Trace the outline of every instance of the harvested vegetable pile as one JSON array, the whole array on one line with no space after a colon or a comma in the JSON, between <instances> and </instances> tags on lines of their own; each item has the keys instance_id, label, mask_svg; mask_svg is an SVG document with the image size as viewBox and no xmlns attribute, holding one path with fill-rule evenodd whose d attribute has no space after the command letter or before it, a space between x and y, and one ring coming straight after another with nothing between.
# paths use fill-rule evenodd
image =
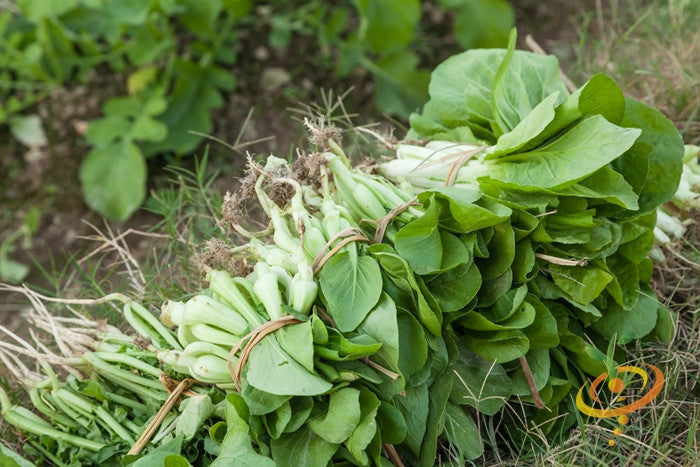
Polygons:
<instances>
[{"instance_id":1,"label":"harvested vegetable pile","mask_svg":"<svg viewBox=\"0 0 700 467\"><path fill-rule=\"evenodd\" d=\"M103 299L123 301L123 316L138 336L128 335L85 318L55 318L46 312L38 295L24 289L36 307L34 326L56 336L56 349L30 343L10 334L14 342L0 341L0 359L26 388L34 411L12 403L0 388L3 419L23 433L26 454L53 464L192 465L403 465L463 464L504 442L521 438L526 427L505 406L510 400L524 403L521 415L553 438L566 432L577 419L572 395L591 377L616 367L614 346L640 339L669 340L673 333L673 315L658 302L649 285L657 207L674 196L681 176L684 147L676 128L659 112L624 96L612 80L599 74L573 93L567 91L554 58L514 50L514 36L509 50L472 50L448 59L433 72L429 100L422 113L413 115L407 141L397 146L395 159L382 163L377 174L353 168L334 129L310 124L317 152L299 156L293 165L271 155L263 166L252 161L240 192L226 196L221 223L231 234L231 245L216 247L227 257L228 271L204 264L207 287L180 301L165 302L159 320L138 303L118 293ZM267 228L256 232L245 212L255 203L270 220ZM489 416L501 438L488 438L479 425ZM36 361L38 370L29 368L20 356ZM16 456L4 450L0 459Z\"/></svg>"}]
</instances>

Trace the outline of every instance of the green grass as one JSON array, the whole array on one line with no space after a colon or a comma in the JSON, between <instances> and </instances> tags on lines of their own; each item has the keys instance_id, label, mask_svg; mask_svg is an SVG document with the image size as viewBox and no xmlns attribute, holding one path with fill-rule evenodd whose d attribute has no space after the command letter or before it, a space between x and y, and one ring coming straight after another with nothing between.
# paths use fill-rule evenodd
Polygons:
<instances>
[{"instance_id":1,"label":"green grass","mask_svg":"<svg viewBox=\"0 0 700 467\"><path fill-rule=\"evenodd\" d=\"M567 67L576 82L582 82L591 74L602 72L614 78L622 88L625 94L658 108L668 116L678 127L687 143L697 144L700 140L700 30L697 26L700 22L700 2L693 0L598 0L596 9L583 16L579 22L579 43L576 49L578 60Z\"/></svg>"}]
</instances>

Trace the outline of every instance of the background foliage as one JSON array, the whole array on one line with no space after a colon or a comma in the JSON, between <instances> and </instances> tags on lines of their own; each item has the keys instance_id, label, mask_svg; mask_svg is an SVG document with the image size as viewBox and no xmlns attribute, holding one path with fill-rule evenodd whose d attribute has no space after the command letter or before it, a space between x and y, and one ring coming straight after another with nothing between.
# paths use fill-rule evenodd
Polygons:
<instances>
[{"instance_id":1,"label":"background foliage","mask_svg":"<svg viewBox=\"0 0 700 467\"><path fill-rule=\"evenodd\" d=\"M0 14L0 121L15 127L25 120L15 118L58 87L89 81L94 73L115 73L124 78L127 95L105 100L102 105L102 116L90 122L85 136L91 147L78 173L87 205L110 219L125 220L145 201L147 172L145 160L161 154L186 155L192 153L212 129L212 112L225 104L228 95L235 91L238 78L248 79L254 68L246 67L257 49L239 38L249 33L266 35L258 44L293 51L299 37L316 44L317 50L303 58L306 66L330 70L336 79L349 79L357 69L367 69L373 81L377 110L403 118L425 102L430 68L424 57L439 58L449 50L437 50L420 24L427 8L418 0L289 1L219 0L64 0L48 2L41 0L17 0L13 7ZM515 18L511 7L505 0L441 0L429 10L451 26L454 45L463 48L502 46ZM270 79L289 79L284 74Z\"/></svg>"}]
</instances>

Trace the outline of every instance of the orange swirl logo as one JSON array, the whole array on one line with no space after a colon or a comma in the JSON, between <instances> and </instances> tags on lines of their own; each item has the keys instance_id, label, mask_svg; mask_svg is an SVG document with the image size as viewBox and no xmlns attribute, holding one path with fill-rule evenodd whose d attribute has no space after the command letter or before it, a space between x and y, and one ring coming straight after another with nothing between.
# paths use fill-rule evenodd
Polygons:
<instances>
[{"instance_id":1,"label":"orange swirl logo","mask_svg":"<svg viewBox=\"0 0 700 467\"><path fill-rule=\"evenodd\" d=\"M586 385L581 387L576 397L576 406L583 414L598 418L608 418L617 417L620 424L625 425L628 421L627 414L631 413L644 407L660 394L664 384L664 376L660 369L650 364L643 364L652 370L654 374L654 383L643 396L623 406L607 408L595 408L586 404L583 399L583 393ZM621 366L617 368L617 373L632 373L642 377L642 385L640 391L645 389L649 381L649 375L644 369L636 366ZM591 384L588 392L593 401L603 405L598 396L598 388L602 382L608 379L608 373L606 372L597 377ZM619 395L625 388L625 382L617 376L608 380L608 388L613 395ZM628 400L628 396L615 396L613 402ZM616 428L613 433L617 436L622 433L622 428ZM614 446L616 441L610 440L609 445Z\"/></svg>"}]
</instances>

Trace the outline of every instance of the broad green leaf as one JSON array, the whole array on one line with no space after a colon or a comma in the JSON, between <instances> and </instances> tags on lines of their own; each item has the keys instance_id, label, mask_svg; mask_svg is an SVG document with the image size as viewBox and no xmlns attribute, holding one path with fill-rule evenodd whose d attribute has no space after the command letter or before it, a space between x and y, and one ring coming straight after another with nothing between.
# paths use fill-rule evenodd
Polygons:
<instances>
[{"instance_id":1,"label":"broad green leaf","mask_svg":"<svg viewBox=\"0 0 700 467\"><path fill-rule=\"evenodd\" d=\"M574 333L570 327L575 323L567 316L557 316L557 324L560 335L560 345L568 351L570 357L577 367L589 374L596 377L607 370L602 360L593 358L589 354L590 350L600 353L598 349L593 346L578 334ZM551 352L555 353L556 349L552 349Z\"/></svg>"},{"instance_id":2,"label":"broad green leaf","mask_svg":"<svg viewBox=\"0 0 700 467\"><path fill-rule=\"evenodd\" d=\"M557 191L559 195L570 196L574 196L590 198L601 198L609 202L633 211L638 209L638 196L634 191L631 185L628 184L622 175L608 166L604 166L577 183Z\"/></svg>"},{"instance_id":3,"label":"broad green leaf","mask_svg":"<svg viewBox=\"0 0 700 467\"><path fill-rule=\"evenodd\" d=\"M600 115L595 115L582 120L561 136L551 142L527 152L501 157L488 166L488 177L508 183L524 186L547 188L556 188L566 186L584 178L617 158L630 148L639 135L641 130L630 128L622 128L611 124Z\"/></svg>"},{"instance_id":4,"label":"broad green leaf","mask_svg":"<svg viewBox=\"0 0 700 467\"><path fill-rule=\"evenodd\" d=\"M243 378L241 383L242 387L241 395L243 396L246 405L251 414L256 415L263 415L275 411L285 403L292 396L286 396L278 395L262 391L250 385L246 378ZM244 370L245 375L246 370Z\"/></svg>"},{"instance_id":5,"label":"broad green leaf","mask_svg":"<svg viewBox=\"0 0 700 467\"><path fill-rule=\"evenodd\" d=\"M379 300L381 295L381 273L378 262L373 258L368 256L358 256L356 261L352 261L348 252L340 252L332 257L321 269L318 275L321 291L328 306L327 311L332 316L341 332L348 332L354 330L365 318Z\"/></svg>"},{"instance_id":6,"label":"broad green leaf","mask_svg":"<svg viewBox=\"0 0 700 467\"><path fill-rule=\"evenodd\" d=\"M112 144L105 147L92 149L82 163L79 171L79 175L86 202L92 208L111 219L120 220L125 220L139 207L145 198L146 182L146 165L142 154L137 146L130 142Z\"/></svg>"},{"instance_id":7,"label":"broad green leaf","mask_svg":"<svg viewBox=\"0 0 700 467\"><path fill-rule=\"evenodd\" d=\"M487 309L480 310L482 313L494 322L500 322L508 319L519 309L527 293L527 286L524 285L517 288L512 289L498 298L494 304Z\"/></svg>"},{"instance_id":8,"label":"broad green leaf","mask_svg":"<svg viewBox=\"0 0 700 467\"><path fill-rule=\"evenodd\" d=\"M345 441L345 445L356 460L363 465L368 464L369 459L367 455L364 451L368 446L377 433L377 421L376 417L380 402L376 395L367 388L362 387L360 391L360 420L350 437Z\"/></svg>"},{"instance_id":9,"label":"broad green leaf","mask_svg":"<svg viewBox=\"0 0 700 467\"><path fill-rule=\"evenodd\" d=\"M544 348L551 348L556 347L559 343L559 338L556 320L546 305L536 298L534 295L530 294L526 298L527 303L534 307L535 311L535 317L533 323L522 331L527 335L530 346L530 350Z\"/></svg>"},{"instance_id":10,"label":"broad green leaf","mask_svg":"<svg viewBox=\"0 0 700 467\"><path fill-rule=\"evenodd\" d=\"M626 102L625 113L621 126L630 128L641 129L641 134L626 154L613 163L615 170L621 173L639 196L639 211L634 213L625 213L625 216L634 216L654 210L659 205L669 200L676 192L682 170L684 149L682 139L674 124L657 110L628 98Z\"/></svg>"},{"instance_id":11,"label":"broad green leaf","mask_svg":"<svg viewBox=\"0 0 700 467\"><path fill-rule=\"evenodd\" d=\"M420 320L427 329L436 336L440 335L442 319L439 306L421 278L415 275L413 271L404 258L398 255L388 244L376 244L369 247L369 252L380 261L381 266L394 283L404 292L411 295L412 306L406 305L405 308L416 310Z\"/></svg>"},{"instance_id":12,"label":"broad green leaf","mask_svg":"<svg viewBox=\"0 0 700 467\"><path fill-rule=\"evenodd\" d=\"M530 102L525 85L517 65L512 59L515 51L516 33L514 28L509 34L508 45L503 61L499 65L491 90L491 110L495 120L491 125L495 135L499 136L515 128L533 108L535 104Z\"/></svg>"},{"instance_id":13,"label":"broad green leaf","mask_svg":"<svg viewBox=\"0 0 700 467\"><path fill-rule=\"evenodd\" d=\"M515 248L515 254L512 266L513 277L514 283L525 283L529 281L536 272L532 272L536 263L534 250L530 241L526 239L516 243Z\"/></svg>"},{"instance_id":14,"label":"broad green leaf","mask_svg":"<svg viewBox=\"0 0 700 467\"><path fill-rule=\"evenodd\" d=\"M666 343L670 343L675 335L675 327L676 315L666 307L659 303L657 310L657 320L654 329L644 338Z\"/></svg>"},{"instance_id":15,"label":"broad green leaf","mask_svg":"<svg viewBox=\"0 0 700 467\"><path fill-rule=\"evenodd\" d=\"M407 312L402 312L397 317L399 333L399 352L398 367L403 375L408 376L417 372L425 367L428 356L428 345L426 336L423 329L415 318Z\"/></svg>"},{"instance_id":16,"label":"broad green leaf","mask_svg":"<svg viewBox=\"0 0 700 467\"><path fill-rule=\"evenodd\" d=\"M222 0L222 8L230 15L235 18L239 18L243 17L249 13L252 8L253 4L253 0Z\"/></svg>"},{"instance_id":17,"label":"broad green leaf","mask_svg":"<svg viewBox=\"0 0 700 467\"><path fill-rule=\"evenodd\" d=\"M106 2L104 14L118 19L121 24L138 25L144 25L148 19L148 15L151 9L151 2L140 0L114 0Z\"/></svg>"},{"instance_id":18,"label":"broad green leaf","mask_svg":"<svg viewBox=\"0 0 700 467\"><path fill-rule=\"evenodd\" d=\"M522 331L516 330L504 330L493 332L470 332L466 338L466 344L471 350L484 359L488 361L496 361L499 363L503 363L514 360L525 355L529 349L529 342L526 336Z\"/></svg>"},{"instance_id":19,"label":"broad green leaf","mask_svg":"<svg viewBox=\"0 0 700 467\"><path fill-rule=\"evenodd\" d=\"M183 440L191 440L205 421L211 416L215 408L209 396L205 394L190 397L181 405L182 411L177 421L175 428L175 436L183 436Z\"/></svg>"},{"instance_id":20,"label":"broad green leaf","mask_svg":"<svg viewBox=\"0 0 700 467\"><path fill-rule=\"evenodd\" d=\"M418 274L427 274L440 270L443 256L443 248L438 223L439 214L437 204L431 203L422 216L405 225L396 234L394 243L397 252L410 264L412 269Z\"/></svg>"},{"instance_id":21,"label":"broad green leaf","mask_svg":"<svg viewBox=\"0 0 700 467\"><path fill-rule=\"evenodd\" d=\"M453 33L458 43L465 49L502 47L506 45L508 34L514 23L514 11L510 3L504 0L464 0L455 2L439 2L459 9L454 21Z\"/></svg>"},{"instance_id":22,"label":"broad green leaf","mask_svg":"<svg viewBox=\"0 0 700 467\"><path fill-rule=\"evenodd\" d=\"M321 415L308 421L308 426L315 434L331 444L340 444L349 438L354 432L361 420L360 391L353 388L345 387L331 394L329 399L327 411Z\"/></svg>"},{"instance_id":23,"label":"broad green leaf","mask_svg":"<svg viewBox=\"0 0 700 467\"><path fill-rule=\"evenodd\" d=\"M406 446L417 456L420 454L420 448L424 438L428 419L429 409L429 394L427 385L423 384L412 388L407 388L404 395L393 398L397 407L402 414L406 424L407 431L405 441Z\"/></svg>"},{"instance_id":24,"label":"broad green leaf","mask_svg":"<svg viewBox=\"0 0 700 467\"><path fill-rule=\"evenodd\" d=\"M451 57L442 63L433 71L429 88L430 99L425 109L431 108L430 117L449 128L469 124L470 128L481 127L479 134L475 133L480 138L488 138L495 143L495 137L491 125L495 124L495 117L492 112L491 96L497 72L507 52L501 49L476 49ZM555 58L551 56L546 57L520 51L515 51L511 60L508 78L516 74L518 86L524 83L531 109L555 91L560 91L562 96L569 95L558 74L558 64Z\"/></svg>"},{"instance_id":25,"label":"broad green leaf","mask_svg":"<svg viewBox=\"0 0 700 467\"><path fill-rule=\"evenodd\" d=\"M430 71L418 68L418 59L415 54L408 49L403 49L366 65L372 73L375 81L374 97L375 103L378 109L391 115L397 115L405 117L420 107L427 99L427 92L430 75Z\"/></svg>"},{"instance_id":26,"label":"broad green leaf","mask_svg":"<svg viewBox=\"0 0 700 467\"><path fill-rule=\"evenodd\" d=\"M10 131L14 138L26 146L32 147L45 146L48 142L46 135L44 131L41 118L35 113L30 115L19 115L11 117L8 121Z\"/></svg>"},{"instance_id":27,"label":"broad green leaf","mask_svg":"<svg viewBox=\"0 0 700 467\"><path fill-rule=\"evenodd\" d=\"M307 420L314 406L314 399L311 397L294 397L289 400L289 404L291 409L291 416L284 430L285 433L291 433L299 429Z\"/></svg>"},{"instance_id":28,"label":"broad green leaf","mask_svg":"<svg viewBox=\"0 0 700 467\"><path fill-rule=\"evenodd\" d=\"M463 461L474 459L482 455L484 447L479 429L470 415L462 408L449 402L446 407L445 435L450 443L451 448L456 449Z\"/></svg>"},{"instance_id":29,"label":"broad green leaf","mask_svg":"<svg viewBox=\"0 0 700 467\"><path fill-rule=\"evenodd\" d=\"M495 225L509 218L512 212L509 208L493 201L481 199L482 195L476 191L470 191L453 187L445 187L420 193L418 197L421 202L429 204L426 213L436 206L438 207L439 226L457 233L467 233ZM436 215L431 211L431 216Z\"/></svg>"},{"instance_id":30,"label":"broad green leaf","mask_svg":"<svg viewBox=\"0 0 700 467\"><path fill-rule=\"evenodd\" d=\"M262 420L267 432L271 438L276 439L284 432L295 431L293 430L286 430L287 426L291 419L292 415L292 409L289 401L286 401L283 405L273 412L265 415ZM310 398L302 397L296 397L299 399L305 400Z\"/></svg>"},{"instance_id":31,"label":"broad green leaf","mask_svg":"<svg viewBox=\"0 0 700 467\"><path fill-rule=\"evenodd\" d=\"M477 304L481 307L487 307L492 305L502 296L512 288L513 278L513 273L511 269L508 270L498 277L492 280L483 283L477 295Z\"/></svg>"},{"instance_id":32,"label":"broad green leaf","mask_svg":"<svg viewBox=\"0 0 700 467\"><path fill-rule=\"evenodd\" d=\"M528 303L523 303L517 307L513 315L503 321L495 322L490 319L490 316L485 316L481 313L473 310L468 313L457 321L462 326L466 328L481 331L495 331L526 328L534 322L536 312L533 306Z\"/></svg>"},{"instance_id":33,"label":"broad green leaf","mask_svg":"<svg viewBox=\"0 0 700 467\"><path fill-rule=\"evenodd\" d=\"M475 263L464 264L450 271L437 275L427 283L428 287L444 313L454 312L463 308L475 297L482 283L481 273Z\"/></svg>"},{"instance_id":34,"label":"broad green leaf","mask_svg":"<svg viewBox=\"0 0 700 467\"><path fill-rule=\"evenodd\" d=\"M128 134L132 126L130 121L120 116L107 116L100 119L92 121L87 128L86 137L89 143L94 146L101 147L109 146L116 140L121 139L123 134Z\"/></svg>"},{"instance_id":35,"label":"broad green leaf","mask_svg":"<svg viewBox=\"0 0 700 467\"><path fill-rule=\"evenodd\" d=\"M411 40L421 16L419 0L385 0L381 1L365 0L353 0L361 18L360 37L364 39L371 50L378 53L399 50L405 47Z\"/></svg>"},{"instance_id":36,"label":"broad green leaf","mask_svg":"<svg viewBox=\"0 0 700 467\"><path fill-rule=\"evenodd\" d=\"M223 440L217 457L211 465L213 467L220 467L233 465L245 467L261 466L266 467L271 467L276 464L270 459L256 452L252 445L252 440L248 423L248 419L241 396L230 393L226 399L225 413L226 417L227 430Z\"/></svg>"},{"instance_id":37,"label":"broad green leaf","mask_svg":"<svg viewBox=\"0 0 700 467\"><path fill-rule=\"evenodd\" d=\"M360 334L350 338L346 338L343 334L334 329L329 329L329 342L323 346L315 346L315 355L331 360L340 361L353 360L365 357L374 354L383 345L366 334Z\"/></svg>"},{"instance_id":38,"label":"broad green leaf","mask_svg":"<svg viewBox=\"0 0 700 467\"><path fill-rule=\"evenodd\" d=\"M395 304L386 293L382 293L380 300L375 307L358 327L357 331L368 336L382 346L374 353L372 358L382 365L386 365L390 369L398 369L400 360L401 331L400 318L397 317L397 312ZM417 343L419 347L421 343Z\"/></svg>"},{"instance_id":39,"label":"broad green leaf","mask_svg":"<svg viewBox=\"0 0 700 467\"><path fill-rule=\"evenodd\" d=\"M612 338L615 334L619 337L624 337L630 339L638 339L645 336L651 332L655 327L658 315L657 311L659 304L655 297L653 298L642 292L633 308L626 310L619 306L611 302L601 318L592 324L593 329L605 337Z\"/></svg>"},{"instance_id":40,"label":"broad green leaf","mask_svg":"<svg viewBox=\"0 0 700 467\"><path fill-rule=\"evenodd\" d=\"M162 444L138 459L134 462L127 465L131 467L149 467L157 465L165 465L166 458L172 455L180 456L183 439L180 437L176 437L171 440ZM170 459L169 462L176 462L176 459Z\"/></svg>"},{"instance_id":41,"label":"broad green leaf","mask_svg":"<svg viewBox=\"0 0 700 467\"><path fill-rule=\"evenodd\" d=\"M513 229L510 222L506 221L493 226L493 235L488 243L489 257L482 260L477 260L477 264L483 281L489 281L498 277L511 267L515 254L515 237Z\"/></svg>"},{"instance_id":42,"label":"broad green leaf","mask_svg":"<svg viewBox=\"0 0 700 467\"><path fill-rule=\"evenodd\" d=\"M512 130L500 136L492 152L488 152L484 160L494 159L513 152L521 148L533 139L540 135L555 117L554 107L559 96L559 92L555 91L532 109Z\"/></svg>"},{"instance_id":43,"label":"broad green leaf","mask_svg":"<svg viewBox=\"0 0 700 467\"><path fill-rule=\"evenodd\" d=\"M571 95L555 109L555 116L543 131L526 144L523 148L528 150L538 146L584 116L596 115L600 114L611 123L618 125L622 119L625 108L625 101L622 92L613 80L603 74L596 74L589 81Z\"/></svg>"},{"instance_id":44,"label":"broad green leaf","mask_svg":"<svg viewBox=\"0 0 700 467\"><path fill-rule=\"evenodd\" d=\"M450 397L452 403L460 405L469 405L485 415L494 415L503 407L512 393L513 383L502 366L494 361L486 361L464 346L466 341L462 340L459 344L459 356L454 365L453 371L455 376Z\"/></svg>"},{"instance_id":45,"label":"broad green leaf","mask_svg":"<svg viewBox=\"0 0 700 467\"><path fill-rule=\"evenodd\" d=\"M280 438L271 440L270 443L271 450L274 461L272 465L279 467L307 467L326 466L332 458L338 448L338 445L329 443L324 440L313 432L307 424L298 430L292 433L282 435Z\"/></svg>"},{"instance_id":46,"label":"broad green leaf","mask_svg":"<svg viewBox=\"0 0 700 467\"><path fill-rule=\"evenodd\" d=\"M161 115L160 120L168 126L168 138L163 141L143 146L144 153L148 156L172 151L178 154L187 154L196 148L202 140L202 136L190 133L194 131L206 134L212 129L211 110L223 104L221 91L231 91L235 86L235 80L228 70L211 65L205 67L193 62L179 59L174 63L173 72L176 78L172 93L168 97L170 104L165 112Z\"/></svg>"},{"instance_id":47,"label":"broad green leaf","mask_svg":"<svg viewBox=\"0 0 700 467\"><path fill-rule=\"evenodd\" d=\"M218 1L214 2L203 2L194 0L185 0L180 2L186 7L178 16L179 21L188 29L199 36L215 35L217 28L216 21L222 7L222 2Z\"/></svg>"},{"instance_id":48,"label":"broad green leaf","mask_svg":"<svg viewBox=\"0 0 700 467\"><path fill-rule=\"evenodd\" d=\"M574 300L583 305L589 304L595 300L605 288L609 282L613 279L612 275L600 267L592 266L583 267L579 266L570 267L553 264L547 266L553 271L552 278L555 284L570 296Z\"/></svg>"},{"instance_id":49,"label":"broad green leaf","mask_svg":"<svg viewBox=\"0 0 700 467\"><path fill-rule=\"evenodd\" d=\"M445 413L454 378L451 372L448 370L440 374L433 384L429 386L429 410L425 435L422 441L418 465L426 467L433 466L436 458L436 454L438 446L438 438L444 433Z\"/></svg>"},{"instance_id":50,"label":"broad green leaf","mask_svg":"<svg viewBox=\"0 0 700 467\"><path fill-rule=\"evenodd\" d=\"M632 309L638 300L639 292L638 294L640 280L639 275L639 267L634 263L621 255L612 255L604 260L609 272L613 275L613 280L607 285L606 289L620 306L627 310Z\"/></svg>"},{"instance_id":51,"label":"broad green leaf","mask_svg":"<svg viewBox=\"0 0 700 467\"><path fill-rule=\"evenodd\" d=\"M261 340L252 350L247 364L248 370L246 374L246 378L249 384L262 391L278 395L304 395L308 396L321 394L331 389L332 385L314 373L310 372L298 363L284 351L276 341L272 334Z\"/></svg>"},{"instance_id":52,"label":"broad green leaf","mask_svg":"<svg viewBox=\"0 0 700 467\"><path fill-rule=\"evenodd\" d=\"M306 369L313 372L313 360L314 354L312 328L311 320L290 326L286 326L276 331L275 335L281 347L285 351L300 364Z\"/></svg>"},{"instance_id":53,"label":"broad green leaf","mask_svg":"<svg viewBox=\"0 0 700 467\"><path fill-rule=\"evenodd\" d=\"M388 402L380 401L380 405L377 412L377 418L381 434L382 441L391 444L399 444L403 442L407 434L407 428L406 423L402 414L395 406Z\"/></svg>"}]
</instances>

